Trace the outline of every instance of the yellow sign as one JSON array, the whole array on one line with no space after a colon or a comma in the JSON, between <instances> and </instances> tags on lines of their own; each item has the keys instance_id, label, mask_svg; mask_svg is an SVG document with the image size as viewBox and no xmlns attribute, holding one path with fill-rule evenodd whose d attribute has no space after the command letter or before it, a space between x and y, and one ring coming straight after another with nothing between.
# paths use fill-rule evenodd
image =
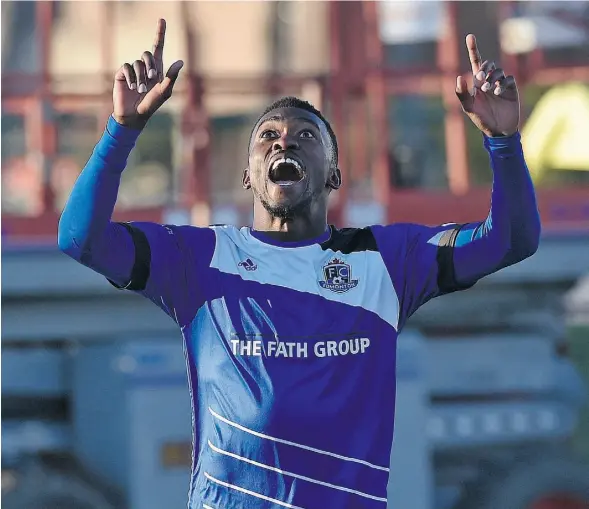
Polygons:
<instances>
[{"instance_id":1,"label":"yellow sign","mask_svg":"<svg viewBox=\"0 0 589 509\"><path fill-rule=\"evenodd\" d=\"M522 140L528 165L533 178L540 181L547 172L556 171L589 171L589 86L579 83L569 83L564 85L556 86L541 97L522 130Z\"/></svg>"}]
</instances>

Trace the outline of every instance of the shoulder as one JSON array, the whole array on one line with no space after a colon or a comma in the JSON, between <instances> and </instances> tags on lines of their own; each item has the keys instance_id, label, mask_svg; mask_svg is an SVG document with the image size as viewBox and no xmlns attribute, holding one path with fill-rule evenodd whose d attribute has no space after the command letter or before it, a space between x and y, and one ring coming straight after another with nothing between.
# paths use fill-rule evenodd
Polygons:
<instances>
[{"instance_id":1,"label":"shoulder","mask_svg":"<svg viewBox=\"0 0 589 509\"><path fill-rule=\"evenodd\" d=\"M215 227L200 227L189 225L162 224L149 222L133 222L123 224L131 233L134 239L142 240L141 245L145 244L152 253L158 252L164 255L174 251L182 253L188 259L210 259L215 249L217 232Z\"/></svg>"},{"instance_id":2,"label":"shoulder","mask_svg":"<svg viewBox=\"0 0 589 509\"><path fill-rule=\"evenodd\" d=\"M361 228L346 228L338 229L332 226L332 234L329 240L320 245L324 250L328 249L346 254L363 251L374 251L389 250L391 247L405 245L409 239L417 234L421 231L421 226L407 223L400 223L388 225L374 225Z\"/></svg>"},{"instance_id":3,"label":"shoulder","mask_svg":"<svg viewBox=\"0 0 589 509\"><path fill-rule=\"evenodd\" d=\"M398 248L402 246L409 249L418 244L424 243L434 245L444 244L446 238L458 231L463 226L455 223L450 223L434 226L410 223L397 223L389 225L375 225L370 227L380 249L385 249Z\"/></svg>"},{"instance_id":4,"label":"shoulder","mask_svg":"<svg viewBox=\"0 0 589 509\"><path fill-rule=\"evenodd\" d=\"M183 225L161 224L156 227L161 230L161 235L178 244L184 247L194 247L214 244L215 234L214 230L210 227L200 227L189 225Z\"/></svg>"},{"instance_id":5,"label":"shoulder","mask_svg":"<svg viewBox=\"0 0 589 509\"><path fill-rule=\"evenodd\" d=\"M231 244L242 245L250 241L249 236L247 233L247 228L240 228L233 225L219 224L209 225L207 229L212 233L218 245L219 244Z\"/></svg>"},{"instance_id":6,"label":"shoulder","mask_svg":"<svg viewBox=\"0 0 589 509\"><path fill-rule=\"evenodd\" d=\"M362 251L379 251L388 250L393 246L397 246L404 245L408 238L412 236L413 227L418 225L404 224L393 224L391 225L374 225L361 228L347 228L337 229L332 226L332 234L329 240L320 245L324 249L330 249L334 251L339 251L345 254Z\"/></svg>"},{"instance_id":7,"label":"shoulder","mask_svg":"<svg viewBox=\"0 0 589 509\"><path fill-rule=\"evenodd\" d=\"M329 239L321 244L321 249L326 250L337 251L343 254L350 254L355 252L370 251L378 251L378 248L375 237L370 227L358 228L348 228L338 229L332 226L331 229L331 235Z\"/></svg>"},{"instance_id":8,"label":"shoulder","mask_svg":"<svg viewBox=\"0 0 589 509\"><path fill-rule=\"evenodd\" d=\"M234 238L242 235L241 230L235 226L220 224L215 224L207 226L178 225L174 225L162 224L164 225L159 225L171 235L179 236L188 241L208 239L214 239L218 237L223 238Z\"/></svg>"}]
</instances>

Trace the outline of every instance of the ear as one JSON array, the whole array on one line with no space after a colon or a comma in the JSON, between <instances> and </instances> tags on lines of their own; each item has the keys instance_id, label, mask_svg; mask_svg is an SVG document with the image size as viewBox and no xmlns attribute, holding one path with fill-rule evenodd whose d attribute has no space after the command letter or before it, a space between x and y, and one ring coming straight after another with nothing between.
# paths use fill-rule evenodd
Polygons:
<instances>
[{"instance_id":1,"label":"ear","mask_svg":"<svg viewBox=\"0 0 589 509\"><path fill-rule=\"evenodd\" d=\"M243 170L242 183L243 188L247 190L251 189L251 185L249 168L247 168Z\"/></svg>"},{"instance_id":2,"label":"ear","mask_svg":"<svg viewBox=\"0 0 589 509\"><path fill-rule=\"evenodd\" d=\"M333 190L336 190L340 188L342 184L342 175L340 169L336 167L331 172L329 177L327 181L327 187Z\"/></svg>"}]
</instances>

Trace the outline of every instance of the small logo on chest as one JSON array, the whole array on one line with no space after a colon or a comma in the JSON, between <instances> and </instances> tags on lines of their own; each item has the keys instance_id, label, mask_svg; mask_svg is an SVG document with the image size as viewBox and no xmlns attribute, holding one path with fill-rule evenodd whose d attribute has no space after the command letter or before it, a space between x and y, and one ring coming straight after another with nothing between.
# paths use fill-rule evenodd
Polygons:
<instances>
[{"instance_id":1,"label":"small logo on chest","mask_svg":"<svg viewBox=\"0 0 589 509\"><path fill-rule=\"evenodd\" d=\"M334 258L323 267L323 279L319 281L320 286L325 289L338 293L344 293L354 288L358 285L358 279L352 279L351 266L340 259Z\"/></svg>"},{"instance_id":2,"label":"small logo on chest","mask_svg":"<svg viewBox=\"0 0 589 509\"><path fill-rule=\"evenodd\" d=\"M246 260L239 262L238 266L241 267L245 268L245 270L249 271L253 271L257 270L258 266L250 259L252 258L247 258Z\"/></svg>"}]
</instances>

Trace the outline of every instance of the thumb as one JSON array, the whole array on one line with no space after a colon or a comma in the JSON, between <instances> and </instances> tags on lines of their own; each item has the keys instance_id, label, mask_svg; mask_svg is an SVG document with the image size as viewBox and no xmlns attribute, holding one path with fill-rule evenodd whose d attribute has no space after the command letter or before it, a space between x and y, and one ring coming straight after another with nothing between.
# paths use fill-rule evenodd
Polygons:
<instances>
[{"instance_id":1,"label":"thumb","mask_svg":"<svg viewBox=\"0 0 589 509\"><path fill-rule=\"evenodd\" d=\"M473 97L468 89L467 82L463 76L458 76L456 80L456 87L455 92L463 107L467 111L472 105Z\"/></svg>"},{"instance_id":2,"label":"thumb","mask_svg":"<svg viewBox=\"0 0 589 509\"><path fill-rule=\"evenodd\" d=\"M168 70L161 84L161 93L166 99L170 97L172 93L173 87L175 83L184 64L183 60L180 60L173 63Z\"/></svg>"}]
</instances>

